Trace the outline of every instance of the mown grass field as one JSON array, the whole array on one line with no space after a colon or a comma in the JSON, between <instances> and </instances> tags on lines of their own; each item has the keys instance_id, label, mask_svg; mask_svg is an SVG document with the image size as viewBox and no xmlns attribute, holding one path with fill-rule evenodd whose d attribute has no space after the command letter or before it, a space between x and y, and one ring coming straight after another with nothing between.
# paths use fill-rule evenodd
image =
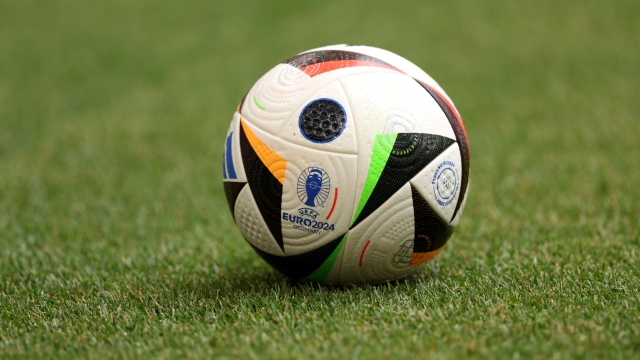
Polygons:
<instances>
[{"instance_id":1,"label":"mown grass field","mask_svg":"<svg viewBox=\"0 0 640 360\"><path fill-rule=\"evenodd\" d=\"M0 357L99 357L343 358L620 358L640 358L640 22L638 1L420 1L244 1L66 1L0 0ZM442 253L419 274L399 283L338 289L292 283L269 268L243 240L228 211L221 184L221 157L224 135L235 107L247 90L271 66L303 50L333 43L365 44L389 49L415 62L441 83L461 111L470 138L472 186L462 223Z\"/></svg>"}]
</instances>

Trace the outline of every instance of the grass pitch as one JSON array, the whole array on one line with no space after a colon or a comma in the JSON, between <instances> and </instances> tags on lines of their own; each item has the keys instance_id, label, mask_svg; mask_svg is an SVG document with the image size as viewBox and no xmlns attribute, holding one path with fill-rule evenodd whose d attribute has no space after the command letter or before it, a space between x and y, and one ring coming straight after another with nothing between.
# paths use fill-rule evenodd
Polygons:
<instances>
[{"instance_id":1,"label":"grass pitch","mask_svg":"<svg viewBox=\"0 0 640 360\"><path fill-rule=\"evenodd\" d=\"M0 357L116 357L327 358L377 357L632 358L640 358L640 145L640 84L640 5L635 1L485 1L401 2L275 1L217 2L195 1L0 1ZM224 134L236 105L249 87L268 69L299 51L334 43L365 44L389 49L415 62L441 83L461 111L471 141L471 193L461 224L443 252L419 274L399 283L339 289L291 283L270 269L242 239L229 214L221 185L220 163Z\"/></svg>"}]
</instances>

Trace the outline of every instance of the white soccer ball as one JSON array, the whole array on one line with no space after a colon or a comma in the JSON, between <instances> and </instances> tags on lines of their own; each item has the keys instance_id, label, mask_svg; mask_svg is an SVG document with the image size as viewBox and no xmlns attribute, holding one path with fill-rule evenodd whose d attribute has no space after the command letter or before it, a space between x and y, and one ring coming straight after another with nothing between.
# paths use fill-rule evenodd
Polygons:
<instances>
[{"instance_id":1,"label":"white soccer ball","mask_svg":"<svg viewBox=\"0 0 640 360\"><path fill-rule=\"evenodd\" d=\"M402 278L420 269L442 249L458 223L465 205L469 183L469 145L460 115L441 87L427 74L408 60L385 50L364 46L335 45L311 50L292 57L267 72L250 90L237 108L226 138L223 160L224 189L233 215L241 234L265 261L284 274L297 280L339 284L375 283Z\"/></svg>"}]
</instances>

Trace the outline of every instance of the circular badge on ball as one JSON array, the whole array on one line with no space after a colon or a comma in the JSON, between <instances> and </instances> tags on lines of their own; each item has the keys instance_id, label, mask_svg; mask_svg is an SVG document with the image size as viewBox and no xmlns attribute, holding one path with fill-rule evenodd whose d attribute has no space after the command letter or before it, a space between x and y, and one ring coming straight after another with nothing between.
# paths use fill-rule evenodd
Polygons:
<instances>
[{"instance_id":1,"label":"circular badge on ball","mask_svg":"<svg viewBox=\"0 0 640 360\"><path fill-rule=\"evenodd\" d=\"M314 207L322 205L328 198L330 191L330 178L326 171L317 167L310 167L302 171L302 172L299 176L297 186L297 193L301 202L310 207Z\"/></svg>"},{"instance_id":2,"label":"circular badge on ball","mask_svg":"<svg viewBox=\"0 0 640 360\"><path fill-rule=\"evenodd\" d=\"M440 206L448 206L456 197L460 183L459 179L460 179L457 168L454 162L448 160L443 162L437 167L433 177L432 184L436 200Z\"/></svg>"},{"instance_id":3,"label":"circular badge on ball","mask_svg":"<svg viewBox=\"0 0 640 360\"><path fill-rule=\"evenodd\" d=\"M343 107L336 100L325 98L317 99L307 104L301 113L299 119L299 125L301 132L305 138L313 142L320 143L324 143L332 141L341 135L346 125L346 114Z\"/></svg>"}]
</instances>

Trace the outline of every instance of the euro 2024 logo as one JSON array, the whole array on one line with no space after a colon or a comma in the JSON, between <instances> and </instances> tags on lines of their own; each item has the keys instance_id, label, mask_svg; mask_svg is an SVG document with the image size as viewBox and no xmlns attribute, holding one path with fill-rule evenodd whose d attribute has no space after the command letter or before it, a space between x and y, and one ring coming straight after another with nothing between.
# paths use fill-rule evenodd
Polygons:
<instances>
[{"instance_id":1,"label":"euro 2024 logo","mask_svg":"<svg viewBox=\"0 0 640 360\"><path fill-rule=\"evenodd\" d=\"M317 167L310 167L304 170L303 170L298 179L297 188L297 193L300 200L302 202L306 205L312 207L316 207L322 205L328 198L330 191L330 178L326 171Z\"/></svg>"}]
</instances>

